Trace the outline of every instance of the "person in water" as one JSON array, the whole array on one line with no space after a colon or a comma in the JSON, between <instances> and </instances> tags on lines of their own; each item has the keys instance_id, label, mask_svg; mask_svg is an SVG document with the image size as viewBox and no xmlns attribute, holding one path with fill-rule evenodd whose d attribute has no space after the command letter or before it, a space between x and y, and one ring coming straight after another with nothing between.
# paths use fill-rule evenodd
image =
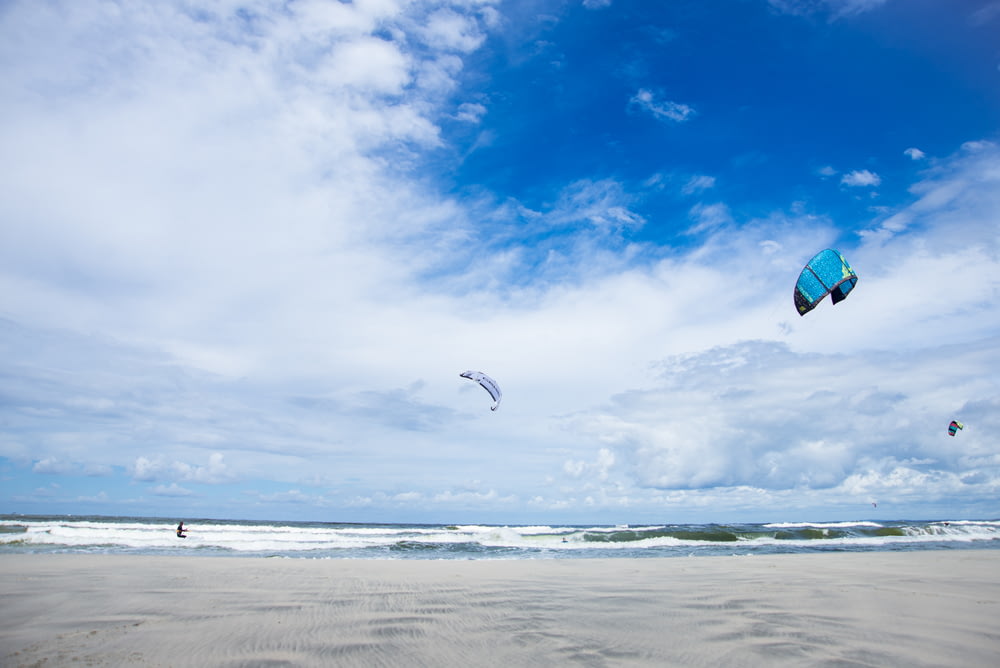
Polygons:
<instances>
[{"instance_id":1,"label":"person in water","mask_svg":"<svg viewBox=\"0 0 1000 668\"><path fill-rule=\"evenodd\" d=\"M184 528L183 521L180 521L177 527L176 532L177 537L182 538L186 538L186 529Z\"/></svg>"}]
</instances>

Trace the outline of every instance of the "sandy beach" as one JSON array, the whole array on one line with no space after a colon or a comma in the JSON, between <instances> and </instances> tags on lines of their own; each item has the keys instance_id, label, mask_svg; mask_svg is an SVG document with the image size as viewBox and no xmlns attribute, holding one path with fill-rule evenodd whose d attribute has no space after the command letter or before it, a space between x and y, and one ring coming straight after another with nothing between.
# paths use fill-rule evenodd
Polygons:
<instances>
[{"instance_id":1,"label":"sandy beach","mask_svg":"<svg viewBox=\"0 0 1000 668\"><path fill-rule=\"evenodd\" d=\"M6 666L536 666L559 665L606 666L1000 666L1000 550L944 551L640 559L428 561L325 560L97 555L0 555L0 665Z\"/></svg>"}]
</instances>

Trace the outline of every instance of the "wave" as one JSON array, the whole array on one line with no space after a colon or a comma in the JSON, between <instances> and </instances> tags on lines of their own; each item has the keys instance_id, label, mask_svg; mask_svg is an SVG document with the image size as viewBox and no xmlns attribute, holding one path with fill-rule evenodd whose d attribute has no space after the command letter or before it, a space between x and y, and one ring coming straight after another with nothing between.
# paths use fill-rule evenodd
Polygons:
<instances>
[{"instance_id":1,"label":"wave","mask_svg":"<svg viewBox=\"0 0 1000 668\"><path fill-rule=\"evenodd\" d=\"M261 522L221 520L191 520L187 539L175 537L175 522L154 518L97 518L0 516L0 552L76 552L316 557L323 558L531 558L555 556L675 556L691 554L766 553L834 550L849 551L949 548L971 546L1000 547L1000 520L909 521L903 522L789 522L758 524L683 524L592 526L425 525Z\"/></svg>"},{"instance_id":2,"label":"wave","mask_svg":"<svg viewBox=\"0 0 1000 668\"><path fill-rule=\"evenodd\" d=\"M851 522L820 523L804 522L793 523L791 522L781 523L771 523L762 525L767 528L817 528L821 529L826 528L874 527L879 527L883 525L870 521L855 521Z\"/></svg>"}]
</instances>

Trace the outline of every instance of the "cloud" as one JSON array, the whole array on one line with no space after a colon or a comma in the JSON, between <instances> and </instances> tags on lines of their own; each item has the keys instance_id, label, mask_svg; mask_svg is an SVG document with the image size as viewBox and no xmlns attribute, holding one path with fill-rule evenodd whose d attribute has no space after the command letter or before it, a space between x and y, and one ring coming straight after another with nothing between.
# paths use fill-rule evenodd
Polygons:
<instances>
[{"instance_id":1,"label":"cloud","mask_svg":"<svg viewBox=\"0 0 1000 668\"><path fill-rule=\"evenodd\" d=\"M319 474L335 494L260 498L261 503L303 500L299 505L364 508L392 507L455 508L471 503L510 509L538 496L537 508L693 508L716 505L732 509L750 502L779 507L794 493L821 506L854 495L907 498L958 490L968 498L982 498L996 481L996 463L985 435L999 389L980 373L996 366L1000 250L992 222L999 208L997 147L978 141L941 161L912 189L917 199L862 235L857 243L838 244L862 278L849 300L832 308L827 301L803 319L794 314L789 289L805 258L838 238L830 221L806 215L776 215L735 225L724 202L696 208L704 241L690 251L661 256L637 252L626 243L596 248L593 240L634 230L628 191L613 181L579 183L566 189L547 211L524 214L542 230L561 232L559 244L529 235L508 261L484 263L505 283L536 259L562 249L560 262L547 259L549 274L525 274L520 285L498 289L509 301L478 288L445 294L435 281L386 300L349 325L364 328L351 348L326 329L312 348L316 373L302 373L303 366L275 364L245 379L204 372L155 348L123 344L114 339L0 322L3 349L22 351L6 357L5 396L18 397L6 414L19 432L43 435L29 444L39 457L39 470L66 471L58 462L132 463L128 471L135 481L159 483L160 491L259 478L297 484ZM504 407L492 415L476 388L456 376L470 365L492 370L505 391ZM959 444L939 439L948 421L959 414L969 426ZM76 437L43 437L62 423L76 425ZM482 468L483 454L497 452L513 463ZM474 489L455 489L455 479L481 479Z\"/></svg>"},{"instance_id":2,"label":"cloud","mask_svg":"<svg viewBox=\"0 0 1000 668\"><path fill-rule=\"evenodd\" d=\"M573 478L593 477L602 481L608 479L610 471L615 464L615 457L613 452L606 448L601 448L598 452L595 461L591 463L577 460L567 460L563 465L563 472L567 475Z\"/></svg>"},{"instance_id":3,"label":"cloud","mask_svg":"<svg viewBox=\"0 0 1000 668\"><path fill-rule=\"evenodd\" d=\"M487 112L487 108L481 104L475 103L465 103L461 104L455 117L457 120L477 124L481 122L482 118Z\"/></svg>"},{"instance_id":4,"label":"cloud","mask_svg":"<svg viewBox=\"0 0 1000 668\"><path fill-rule=\"evenodd\" d=\"M287 504L302 505L321 506L325 505L325 499L321 496L304 493L298 489L292 489L287 491L272 493L246 492L246 495L261 503L270 504Z\"/></svg>"},{"instance_id":5,"label":"cloud","mask_svg":"<svg viewBox=\"0 0 1000 668\"><path fill-rule=\"evenodd\" d=\"M159 485L155 486L150 490L154 495L159 496L172 497L177 498L194 496L194 492L188 489L181 487L176 483L172 483L169 485Z\"/></svg>"},{"instance_id":6,"label":"cloud","mask_svg":"<svg viewBox=\"0 0 1000 668\"><path fill-rule=\"evenodd\" d=\"M194 466L179 461L167 462L165 458L161 457L150 459L144 456L137 457L131 467L131 475L134 480L144 482L152 482L165 479L210 484L216 484L228 481L232 478L224 461L224 455L218 452L210 454L207 466Z\"/></svg>"},{"instance_id":7,"label":"cloud","mask_svg":"<svg viewBox=\"0 0 1000 668\"><path fill-rule=\"evenodd\" d=\"M716 178L706 175L693 175L682 188L681 192L686 195L696 194L715 187Z\"/></svg>"},{"instance_id":8,"label":"cloud","mask_svg":"<svg viewBox=\"0 0 1000 668\"><path fill-rule=\"evenodd\" d=\"M690 212L690 217L696 221L695 225L687 230L687 234L697 234L709 230L718 228L732 223L733 219L731 214L727 205L723 203L714 203L712 204L700 204L693 206Z\"/></svg>"},{"instance_id":9,"label":"cloud","mask_svg":"<svg viewBox=\"0 0 1000 668\"><path fill-rule=\"evenodd\" d=\"M881 179L877 174L867 170L855 170L844 175L841 180L841 184L852 187L865 187L876 186L881 183Z\"/></svg>"},{"instance_id":10,"label":"cloud","mask_svg":"<svg viewBox=\"0 0 1000 668\"><path fill-rule=\"evenodd\" d=\"M945 232L947 222L966 231L967 239L975 239L972 246L985 245L993 252L995 231L989 222L1000 203L995 191L999 180L1000 149L992 142L971 142L963 145L956 154L934 166L928 178L913 186L910 191L918 198L913 204L891 214L873 229L862 232L862 238L872 241L884 240L909 229L918 228L931 234L929 241L944 244L950 251L958 242Z\"/></svg>"},{"instance_id":11,"label":"cloud","mask_svg":"<svg viewBox=\"0 0 1000 668\"><path fill-rule=\"evenodd\" d=\"M610 179L600 181L582 180L573 183L561 192L558 200L550 211L545 214L543 220L555 225L577 224L585 221L598 230L608 232L639 228L644 222L641 216L631 211L628 206L633 199L624 189L620 183Z\"/></svg>"},{"instance_id":12,"label":"cloud","mask_svg":"<svg viewBox=\"0 0 1000 668\"><path fill-rule=\"evenodd\" d=\"M979 26L983 26L989 24L1000 16L1000 2L993 0L984 4L972 13L969 20L972 25Z\"/></svg>"},{"instance_id":13,"label":"cloud","mask_svg":"<svg viewBox=\"0 0 1000 668\"><path fill-rule=\"evenodd\" d=\"M856 15L875 10L885 4L887 0L768 0L770 7L780 13L806 16L816 14L829 14L832 20Z\"/></svg>"},{"instance_id":14,"label":"cloud","mask_svg":"<svg viewBox=\"0 0 1000 668\"><path fill-rule=\"evenodd\" d=\"M909 148L904 151L905 155L915 161L921 160L926 157L925 153L919 149L915 148Z\"/></svg>"},{"instance_id":15,"label":"cloud","mask_svg":"<svg viewBox=\"0 0 1000 668\"><path fill-rule=\"evenodd\" d=\"M878 351L851 356L796 353L781 344L747 342L664 360L660 387L620 395L600 413L589 412L571 418L580 436L600 442L602 453L609 448L626 464L625 478L637 487L670 490L750 487L774 492L793 489L840 490L914 497L938 486L928 483L935 470L953 470L941 484L949 484L953 477L981 477L980 494L1000 481L1000 469L995 461L973 462L942 438L952 414L970 412L980 421L991 414L985 405L974 409L962 401L981 381L970 369L997 364L996 339L975 346L943 348L922 353L923 361L915 366L911 357ZM579 461L563 468L574 479L584 476L588 467ZM930 399L942 382L950 391ZM898 442L900 430L909 434L905 445ZM901 486L900 476L912 482Z\"/></svg>"},{"instance_id":16,"label":"cloud","mask_svg":"<svg viewBox=\"0 0 1000 668\"><path fill-rule=\"evenodd\" d=\"M442 9L433 12L424 19L424 25L417 29L417 33L423 37L425 43L429 46L446 51L453 51L464 53L472 52L480 46L486 36L477 18L464 15L450 9Z\"/></svg>"},{"instance_id":17,"label":"cloud","mask_svg":"<svg viewBox=\"0 0 1000 668\"><path fill-rule=\"evenodd\" d=\"M63 475L75 472L78 468L77 466L60 460L53 457L45 457L34 464L32 468L33 472L44 474Z\"/></svg>"},{"instance_id":18,"label":"cloud","mask_svg":"<svg viewBox=\"0 0 1000 668\"><path fill-rule=\"evenodd\" d=\"M629 107L650 113L657 119L680 123L690 120L696 113L694 109L688 105L671 101L658 99L658 95L647 89L641 89L629 100Z\"/></svg>"}]
</instances>

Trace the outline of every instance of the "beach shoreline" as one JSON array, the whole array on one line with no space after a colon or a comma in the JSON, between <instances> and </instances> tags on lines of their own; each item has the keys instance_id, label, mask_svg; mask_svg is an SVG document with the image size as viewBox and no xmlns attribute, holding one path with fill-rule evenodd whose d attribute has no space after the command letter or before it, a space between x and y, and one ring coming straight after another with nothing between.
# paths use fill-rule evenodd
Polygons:
<instances>
[{"instance_id":1,"label":"beach shoreline","mask_svg":"<svg viewBox=\"0 0 1000 668\"><path fill-rule=\"evenodd\" d=\"M993 666L1000 662L1000 633L995 624L1000 609L1000 551L991 549L626 559L380 560L45 554L0 555L0 597L4 602L0 630L0 665L294 666L505 666L548 665L772 666L777 665L898 666Z\"/></svg>"}]
</instances>

